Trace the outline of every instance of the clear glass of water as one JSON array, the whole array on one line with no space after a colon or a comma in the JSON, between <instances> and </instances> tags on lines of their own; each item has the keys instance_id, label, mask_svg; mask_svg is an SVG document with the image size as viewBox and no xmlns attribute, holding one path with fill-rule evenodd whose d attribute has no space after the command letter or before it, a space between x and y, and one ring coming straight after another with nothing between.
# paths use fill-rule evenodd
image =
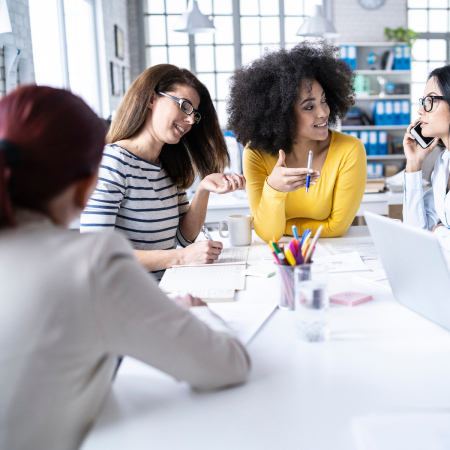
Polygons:
<instances>
[{"instance_id":1,"label":"clear glass of water","mask_svg":"<svg viewBox=\"0 0 450 450\"><path fill-rule=\"evenodd\" d=\"M328 282L328 275L327 266L314 264L308 264L296 267L294 276L295 280L295 315L297 336L301 339L310 342L323 341L327 338L328 330L328 311L329 305Z\"/></svg>"}]
</instances>

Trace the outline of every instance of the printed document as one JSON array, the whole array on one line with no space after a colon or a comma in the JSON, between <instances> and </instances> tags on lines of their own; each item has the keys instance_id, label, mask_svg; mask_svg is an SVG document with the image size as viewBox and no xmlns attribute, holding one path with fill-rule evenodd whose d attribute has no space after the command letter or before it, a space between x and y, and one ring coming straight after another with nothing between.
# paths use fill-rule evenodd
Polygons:
<instances>
[{"instance_id":1,"label":"printed document","mask_svg":"<svg viewBox=\"0 0 450 450\"><path fill-rule=\"evenodd\" d=\"M352 240L351 242L347 242L327 243L323 244L326 249L332 254L335 255L354 252L357 251L363 260L370 259L378 259L378 254L376 250L372 239L367 239L362 240Z\"/></svg>"},{"instance_id":2,"label":"printed document","mask_svg":"<svg viewBox=\"0 0 450 450\"><path fill-rule=\"evenodd\" d=\"M212 263L214 265L246 264L248 259L249 247L239 247L235 248L223 248L219 258ZM192 267L199 266L197 267L207 266L211 266L211 264L189 264L187 265L177 265L173 266L174 268L179 267Z\"/></svg>"},{"instance_id":3,"label":"printed document","mask_svg":"<svg viewBox=\"0 0 450 450\"><path fill-rule=\"evenodd\" d=\"M356 252L337 255L326 256L319 258L314 258L314 263L327 265L329 273L347 272L360 271L367 271L369 270L362 260L357 251Z\"/></svg>"}]
</instances>

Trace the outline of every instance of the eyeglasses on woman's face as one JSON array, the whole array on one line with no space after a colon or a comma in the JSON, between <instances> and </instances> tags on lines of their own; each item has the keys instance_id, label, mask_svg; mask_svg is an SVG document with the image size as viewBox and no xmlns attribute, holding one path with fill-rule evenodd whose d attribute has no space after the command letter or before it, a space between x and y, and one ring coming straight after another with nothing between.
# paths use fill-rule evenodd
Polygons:
<instances>
[{"instance_id":1,"label":"eyeglasses on woman's face","mask_svg":"<svg viewBox=\"0 0 450 450\"><path fill-rule=\"evenodd\" d=\"M181 99L178 98L168 94L160 92L157 92L157 94L165 96L173 100L179 104L180 108L185 114L190 115L194 112L194 121L197 125L200 121L201 117L200 113L196 110L195 110L193 106L189 101Z\"/></svg>"},{"instance_id":2,"label":"eyeglasses on woman's face","mask_svg":"<svg viewBox=\"0 0 450 450\"><path fill-rule=\"evenodd\" d=\"M419 99L419 105L422 105L425 111L425 112L429 112L433 109L434 101L435 100L444 100L444 96L435 96L429 95Z\"/></svg>"}]
</instances>

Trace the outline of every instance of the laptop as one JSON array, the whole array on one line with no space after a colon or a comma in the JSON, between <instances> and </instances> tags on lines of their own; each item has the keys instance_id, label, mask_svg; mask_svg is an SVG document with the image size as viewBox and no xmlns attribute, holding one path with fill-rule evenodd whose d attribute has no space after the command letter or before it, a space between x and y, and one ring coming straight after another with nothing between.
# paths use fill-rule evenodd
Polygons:
<instances>
[{"instance_id":1,"label":"laptop","mask_svg":"<svg viewBox=\"0 0 450 450\"><path fill-rule=\"evenodd\" d=\"M431 232L413 227L366 211L364 216L396 300L403 305L450 331L450 272L437 238Z\"/></svg>"}]
</instances>

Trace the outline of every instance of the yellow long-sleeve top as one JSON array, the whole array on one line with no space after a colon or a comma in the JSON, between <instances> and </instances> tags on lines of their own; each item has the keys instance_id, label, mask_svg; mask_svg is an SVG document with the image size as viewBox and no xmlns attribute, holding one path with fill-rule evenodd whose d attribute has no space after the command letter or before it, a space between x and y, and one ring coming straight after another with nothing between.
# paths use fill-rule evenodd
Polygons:
<instances>
[{"instance_id":1,"label":"yellow long-sleeve top","mask_svg":"<svg viewBox=\"0 0 450 450\"><path fill-rule=\"evenodd\" d=\"M262 151L245 149L243 159L243 168L247 183L247 189L254 226L257 235L267 242L275 236L279 238L283 235L292 235L292 225L296 225L300 235L306 229L311 229L314 235L319 226L323 226L322 237L335 237L343 235L351 224L361 203L365 188L367 174L366 151L360 139L330 129L332 135L327 157L316 185L311 185L307 195L304 187L293 192L281 192L274 189L266 182L278 160L278 156L272 156Z\"/></svg>"}]
</instances>

